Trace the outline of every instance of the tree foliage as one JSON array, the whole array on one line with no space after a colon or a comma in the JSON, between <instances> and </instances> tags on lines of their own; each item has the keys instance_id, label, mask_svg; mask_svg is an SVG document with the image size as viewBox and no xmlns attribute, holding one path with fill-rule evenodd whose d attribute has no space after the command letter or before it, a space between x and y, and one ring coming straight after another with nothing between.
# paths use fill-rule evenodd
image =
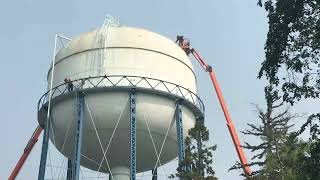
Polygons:
<instances>
[{"instance_id":1,"label":"tree foliage","mask_svg":"<svg viewBox=\"0 0 320 180\"><path fill-rule=\"evenodd\" d=\"M175 176L181 179L186 180L214 180L218 178L214 177L215 173L212 166L213 164L213 153L216 149L216 145L211 146L207 146L207 142L209 141L209 131L204 124L203 121L197 121L194 127L188 131L188 135L185 141L185 156L184 160L180 163ZM174 174L169 177L174 178Z\"/></svg>"},{"instance_id":2,"label":"tree foliage","mask_svg":"<svg viewBox=\"0 0 320 180\"><path fill-rule=\"evenodd\" d=\"M320 84L320 60L320 0L267 0L264 5L265 9L268 13L269 29L265 46L265 59L262 64L258 77L260 78L265 77L273 84L280 85L283 92L283 100L292 104L302 98L318 98L320 89L319 82ZM281 69L285 73L279 73Z\"/></svg>"},{"instance_id":3,"label":"tree foliage","mask_svg":"<svg viewBox=\"0 0 320 180\"><path fill-rule=\"evenodd\" d=\"M250 127L242 132L243 134L248 135L254 136L259 138L259 143L255 144L245 143L243 146L244 148L249 150L255 154L251 159L251 163L248 165L252 167L258 166L256 170L252 174L255 179L281 179L288 176L292 170L290 167L286 166L289 160L288 153L291 150L287 146L289 131L292 126L290 122L295 116L291 115L288 108L284 109L283 107L283 103L278 95L278 91L274 89L272 85L270 85L265 88L265 97L267 104L266 110L261 109L257 106L258 119L260 120L259 123L251 124L246 124ZM242 164L237 163L230 169L238 169L242 168Z\"/></svg>"},{"instance_id":4,"label":"tree foliage","mask_svg":"<svg viewBox=\"0 0 320 180\"><path fill-rule=\"evenodd\" d=\"M271 84L265 88L267 107L265 111L257 107L258 116L260 120L257 124L248 124L249 128L241 133L257 137L261 140L256 144L245 143L243 147L250 150L256 154L252 157L250 167L258 166L249 179L256 180L288 180L316 180L320 179L320 158L319 154L320 150L319 138L320 133L318 124L313 122L312 118L319 118L318 115L311 115L299 132L289 131L293 124L289 122L298 116L294 115L290 115L288 108L283 107L284 105L279 96L277 90L274 90ZM311 126L310 131L311 135L309 141L304 141L299 139L299 136L307 126ZM242 168L241 164L237 163L230 169L238 169Z\"/></svg>"},{"instance_id":5,"label":"tree foliage","mask_svg":"<svg viewBox=\"0 0 320 180\"><path fill-rule=\"evenodd\" d=\"M265 58L261 65L258 77L259 78L265 77L270 83L276 86L280 90L283 101L293 105L302 99L315 98L319 99L320 91L320 0L259 0L257 4L262 6L264 1L264 7L268 14L269 25L269 29L265 46ZM311 125L309 121L311 120L320 122L320 114L312 114L309 119L306 125Z\"/></svg>"},{"instance_id":6,"label":"tree foliage","mask_svg":"<svg viewBox=\"0 0 320 180\"><path fill-rule=\"evenodd\" d=\"M267 109L266 112L258 110L259 117L261 121L261 125L248 124L251 129L244 131L244 133L260 137L262 144L255 145L245 144L246 148L260 152L252 159L256 160L250 165L258 165L261 167L251 179L320 179L320 113L311 114L301 128L299 132L289 133L288 132L286 123L282 124L284 132L273 128L269 129L270 126L277 121L270 115L274 109L270 104L270 99L274 98L278 101L282 101L281 105L287 103L292 106L302 99L319 99L320 91L320 0L258 0L258 6L266 8L267 16L269 25L269 29L265 46L265 58L261 65L258 77L267 79L268 83L266 90ZM309 129L310 135L308 141L303 141L299 140L299 135L307 129ZM274 150L273 146L277 147L280 153ZM286 118L286 110L282 113ZM267 93L268 88L273 89ZM268 121L271 123L264 123Z\"/></svg>"}]
</instances>

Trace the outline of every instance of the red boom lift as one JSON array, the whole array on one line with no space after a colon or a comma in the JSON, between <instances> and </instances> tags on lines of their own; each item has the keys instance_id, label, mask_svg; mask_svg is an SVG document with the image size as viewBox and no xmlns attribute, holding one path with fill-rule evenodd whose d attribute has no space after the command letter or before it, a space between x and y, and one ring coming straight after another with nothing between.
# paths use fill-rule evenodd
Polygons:
<instances>
[{"instance_id":1,"label":"red boom lift","mask_svg":"<svg viewBox=\"0 0 320 180\"><path fill-rule=\"evenodd\" d=\"M209 75L212 82L217 95L226 120L228 129L233 141L235 147L239 158L246 176L250 176L252 172L251 171L250 167L248 165L246 157L242 147L238 136L232 121L222 94L222 92L219 85L214 72L211 66L206 63L201 57L197 51L193 48L190 48L190 42L182 36L177 36L177 38L176 43L185 51L187 55L192 54L202 67Z\"/></svg>"},{"instance_id":2,"label":"red boom lift","mask_svg":"<svg viewBox=\"0 0 320 180\"><path fill-rule=\"evenodd\" d=\"M29 155L34 146L38 140L39 137L43 129L42 129L39 124L38 126L35 130L27 144L22 155L19 160L11 174L9 178L7 179L11 180L15 180L24 163Z\"/></svg>"}]
</instances>

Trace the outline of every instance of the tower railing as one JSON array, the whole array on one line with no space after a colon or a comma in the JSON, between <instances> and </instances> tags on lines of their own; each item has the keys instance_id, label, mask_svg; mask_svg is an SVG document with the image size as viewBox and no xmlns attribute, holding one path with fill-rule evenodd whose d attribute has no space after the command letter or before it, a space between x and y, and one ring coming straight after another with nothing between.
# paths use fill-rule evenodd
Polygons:
<instances>
[{"instance_id":1,"label":"tower railing","mask_svg":"<svg viewBox=\"0 0 320 180\"><path fill-rule=\"evenodd\" d=\"M69 93L73 91L81 89L82 90L86 90L96 88L117 88L115 87L124 88L129 88L144 89L155 90L155 91L170 95L174 95L191 103L197 107L200 111L202 115L204 115L205 109L203 102L197 94L189 89L181 86L174 83L158 79L146 77L138 76L114 75L105 75L101 76L82 78L78 79L65 83L63 83L53 88L52 87L52 91L51 98L55 98L55 97ZM46 104L49 99L49 90L41 97L38 103L38 112L44 104ZM72 88L69 87L72 86Z\"/></svg>"}]
</instances>

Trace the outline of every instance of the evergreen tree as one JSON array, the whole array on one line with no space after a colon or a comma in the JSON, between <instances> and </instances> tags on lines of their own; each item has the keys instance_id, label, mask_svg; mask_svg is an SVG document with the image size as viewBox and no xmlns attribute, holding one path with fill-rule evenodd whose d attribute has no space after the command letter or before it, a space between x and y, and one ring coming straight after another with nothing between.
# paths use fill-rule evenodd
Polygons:
<instances>
[{"instance_id":1,"label":"evergreen tree","mask_svg":"<svg viewBox=\"0 0 320 180\"><path fill-rule=\"evenodd\" d=\"M259 144L253 144L245 143L243 147L250 150L255 153L249 166L259 166L258 170L254 171L252 175L251 179L274 179L272 180L284 179L288 177L290 173L291 169L286 166L287 160L287 153L289 150L286 145L289 134L289 129L293 126L289 124L293 117L289 112L288 109L283 109L283 103L278 95L278 91L274 89L272 85L270 85L265 88L265 96L267 104L266 111L262 110L261 108L257 107L258 116L260 121L258 124L248 124L249 128L241 133L257 137L261 140ZM239 162L229 169L239 169L243 167Z\"/></svg>"},{"instance_id":2,"label":"evergreen tree","mask_svg":"<svg viewBox=\"0 0 320 180\"><path fill-rule=\"evenodd\" d=\"M216 145L211 146L207 146L207 142L209 141L209 131L204 124L203 121L197 121L194 127L188 131L188 135L185 141L185 157L183 161L179 164L176 175L171 175L170 178L177 177L184 180L213 180L218 179L213 175L216 175L212 167L213 161L213 153L216 149Z\"/></svg>"}]
</instances>

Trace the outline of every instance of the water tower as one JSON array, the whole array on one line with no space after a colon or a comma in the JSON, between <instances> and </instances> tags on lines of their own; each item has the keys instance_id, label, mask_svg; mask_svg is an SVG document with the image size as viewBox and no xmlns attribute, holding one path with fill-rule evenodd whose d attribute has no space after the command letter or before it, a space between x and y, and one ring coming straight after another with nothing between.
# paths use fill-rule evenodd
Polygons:
<instances>
[{"instance_id":1,"label":"water tower","mask_svg":"<svg viewBox=\"0 0 320 180\"><path fill-rule=\"evenodd\" d=\"M191 63L185 52L171 40L153 32L138 28L124 27L108 23L101 28L83 34L71 40L55 54L54 61L48 72L48 92L41 97L38 106L38 122L44 129L44 135L39 173L39 180L44 178L49 139L61 153L69 159L68 178L73 179L78 179L80 165L95 171L110 173L111 177L116 180L135 179L135 174L140 172L149 171L178 157L181 161L184 156L183 140L187 133L197 120L203 120L204 106L197 94L197 86L195 73Z\"/></svg>"}]
</instances>

